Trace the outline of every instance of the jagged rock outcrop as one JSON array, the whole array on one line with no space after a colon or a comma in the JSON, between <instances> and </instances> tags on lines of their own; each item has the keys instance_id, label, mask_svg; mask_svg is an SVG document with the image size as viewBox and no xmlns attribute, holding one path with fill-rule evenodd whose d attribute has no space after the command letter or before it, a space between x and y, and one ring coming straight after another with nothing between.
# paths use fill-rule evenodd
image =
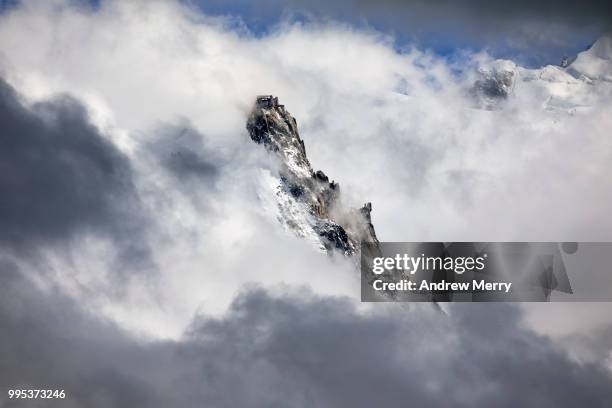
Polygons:
<instances>
[{"instance_id":1,"label":"jagged rock outcrop","mask_svg":"<svg viewBox=\"0 0 612 408\"><path fill-rule=\"evenodd\" d=\"M278 184L274 186L279 215L279 219L287 229L316 243L320 248L329 252L337 250L347 255L351 255L358 251L361 242L378 242L370 215L372 207L369 202L359 209L344 209L340 199L340 186L320 170L314 171L307 157L304 143L299 135L296 121L274 95L258 96L247 122L247 129L253 141L264 146L269 152L277 157L280 165Z\"/></svg>"}]
</instances>

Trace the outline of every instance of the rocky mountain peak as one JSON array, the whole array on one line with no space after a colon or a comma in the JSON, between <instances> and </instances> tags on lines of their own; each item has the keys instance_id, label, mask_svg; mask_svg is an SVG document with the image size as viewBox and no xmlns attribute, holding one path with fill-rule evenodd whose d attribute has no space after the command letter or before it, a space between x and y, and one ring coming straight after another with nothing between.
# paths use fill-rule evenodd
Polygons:
<instances>
[{"instance_id":1,"label":"rocky mountain peak","mask_svg":"<svg viewBox=\"0 0 612 408\"><path fill-rule=\"evenodd\" d=\"M263 145L280 163L278 182L273 186L279 221L289 230L316 243L321 249L329 252L338 251L350 256L358 251L361 242L378 242L370 215L372 207L370 202L359 209L345 208L340 199L340 187L321 170L314 171L307 157L305 145L298 132L297 121L273 95L263 95L257 97L248 119L246 127L252 140L258 144Z\"/></svg>"}]
</instances>

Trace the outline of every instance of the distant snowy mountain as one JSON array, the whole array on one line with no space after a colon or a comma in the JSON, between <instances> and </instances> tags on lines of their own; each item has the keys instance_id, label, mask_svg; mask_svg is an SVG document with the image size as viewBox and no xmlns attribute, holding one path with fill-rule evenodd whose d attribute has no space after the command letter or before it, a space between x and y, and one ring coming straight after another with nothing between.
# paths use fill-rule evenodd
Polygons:
<instances>
[{"instance_id":1,"label":"distant snowy mountain","mask_svg":"<svg viewBox=\"0 0 612 408\"><path fill-rule=\"evenodd\" d=\"M516 93L527 93L536 100L540 99L547 110L562 111L572 114L595 105L595 99L603 94L608 94L612 92L612 34L602 37L585 51L578 54L572 61L566 60L559 66L550 65L536 69L529 69L518 66L513 61L503 60L495 60L479 68L479 75L470 92L475 98L477 106L487 109L498 109L503 107L503 101L512 97Z\"/></svg>"},{"instance_id":2,"label":"distant snowy mountain","mask_svg":"<svg viewBox=\"0 0 612 408\"><path fill-rule=\"evenodd\" d=\"M592 81L601 81L612 82L612 34L609 34L596 41L588 50L581 52L571 64L567 67L566 71L577 78L585 78Z\"/></svg>"},{"instance_id":3,"label":"distant snowy mountain","mask_svg":"<svg viewBox=\"0 0 612 408\"><path fill-rule=\"evenodd\" d=\"M274 95L258 96L247 122L247 128L252 140L264 146L278 160L279 174L264 178L263 188L272 190L275 202L269 206L283 226L297 235L306 239L325 251L339 251L347 255L351 255L358 251L361 242L378 242L370 215L372 204L368 203L359 209L345 208L340 199L340 187L336 182L332 181L320 169L314 172L307 157L304 143L299 135L296 121Z\"/></svg>"}]
</instances>

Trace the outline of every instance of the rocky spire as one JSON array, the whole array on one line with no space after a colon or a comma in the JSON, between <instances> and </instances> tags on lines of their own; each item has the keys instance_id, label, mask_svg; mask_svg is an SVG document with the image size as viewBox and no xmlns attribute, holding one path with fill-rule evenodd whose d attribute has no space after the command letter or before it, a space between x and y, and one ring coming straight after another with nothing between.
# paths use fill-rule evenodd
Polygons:
<instances>
[{"instance_id":1,"label":"rocky spire","mask_svg":"<svg viewBox=\"0 0 612 408\"><path fill-rule=\"evenodd\" d=\"M296 121L278 101L273 95L257 96L246 126L252 140L262 145L280 161L279 180L275 193L279 214L279 219L285 227L300 236L311 238L323 249L329 252L337 250L347 255L351 255L358 251L361 242L378 242L370 215L372 208L371 203L367 203L360 209L348 209L343 207L340 198L340 186L320 170L314 172L307 157L304 143L299 135Z\"/></svg>"}]
</instances>

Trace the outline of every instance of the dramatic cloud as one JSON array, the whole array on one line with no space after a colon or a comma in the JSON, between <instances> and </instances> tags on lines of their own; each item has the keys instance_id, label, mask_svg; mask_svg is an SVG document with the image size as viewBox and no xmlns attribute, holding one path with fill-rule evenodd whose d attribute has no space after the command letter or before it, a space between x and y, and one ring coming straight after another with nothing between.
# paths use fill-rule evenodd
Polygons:
<instances>
[{"instance_id":1,"label":"dramatic cloud","mask_svg":"<svg viewBox=\"0 0 612 408\"><path fill-rule=\"evenodd\" d=\"M385 34L332 22L283 23L263 35L251 33L233 17L214 18L170 2L103 2L94 10L63 2L26 1L0 14L0 69L8 84L2 87L2 128L16 131L2 133L2 162L0 210L0 238L5 245L65 242L67 252L44 244L42 260L34 267L27 256L9 250L0 265L7 285L0 285L0 327L4 335L0 341L2 384L50 386L49 377L72 396L72 406L212 406L263 405L325 406L414 401L416 405L490 406L504 399L528 406L594 406L609 399L610 379L602 359L610 349L609 336L592 345L579 332L582 327L605 334L609 318L581 327L571 319L590 320L571 312L555 315L552 307L538 315L524 315L519 308L501 305L457 305L447 316L422 308L357 304L360 284L352 260L324 255L281 229L269 186L276 170L263 149L250 141L244 127L255 94L275 93L296 118L312 165L340 183L344 200L355 205L373 201L373 221L382 240L609 240L611 236L612 160L608 133L612 125L610 85L604 80L579 80L555 68L531 72L506 62L516 79L509 97L483 109L470 90L481 71L495 65L487 53L459 53L452 61L415 49L399 52ZM575 343L596 351L597 358L567 357L556 342L523 325L562 319L568 324L554 336L579 336ZM152 274L127 262L112 262L117 247L146 240L131 227L144 215ZM303 289L302 295L269 294ZM263 289L245 290L252 282Z\"/></svg>"}]
</instances>

